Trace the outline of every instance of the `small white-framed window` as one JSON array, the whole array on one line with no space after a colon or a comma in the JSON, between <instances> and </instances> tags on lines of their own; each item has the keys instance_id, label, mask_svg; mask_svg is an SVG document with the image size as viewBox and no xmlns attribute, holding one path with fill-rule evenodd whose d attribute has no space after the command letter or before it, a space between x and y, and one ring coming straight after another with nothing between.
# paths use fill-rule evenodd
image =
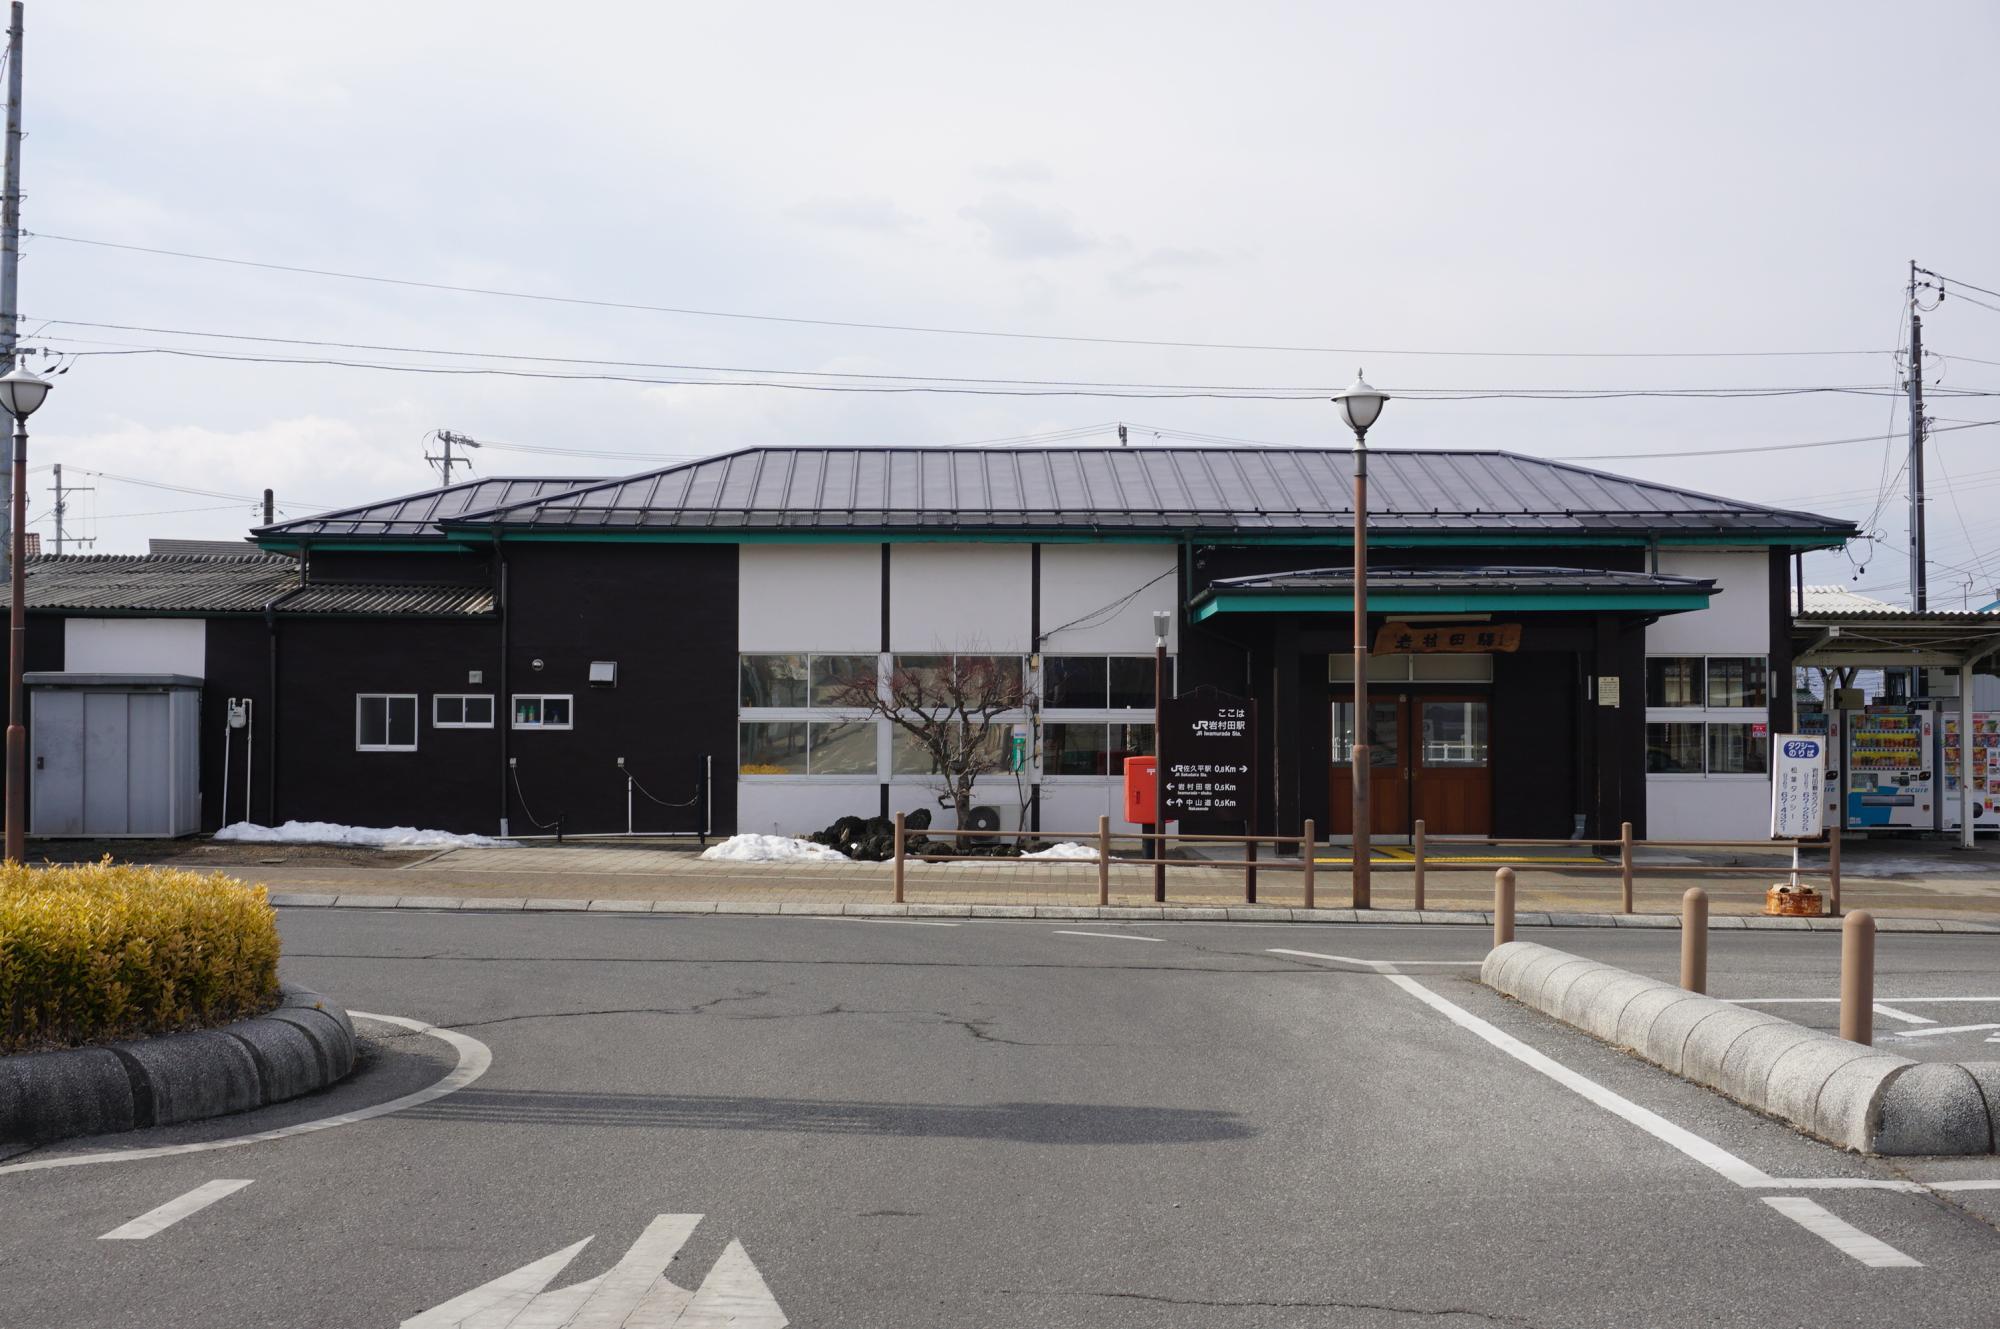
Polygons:
<instances>
[{"instance_id":1,"label":"small white-framed window","mask_svg":"<svg viewBox=\"0 0 2000 1329\"><path fill-rule=\"evenodd\" d=\"M357 751L415 751L418 745L418 694L356 694L355 746Z\"/></svg>"},{"instance_id":2,"label":"small white-framed window","mask_svg":"<svg viewBox=\"0 0 2000 1329\"><path fill-rule=\"evenodd\" d=\"M433 694L433 728L492 728L494 723L494 698L492 694Z\"/></svg>"},{"instance_id":3,"label":"small white-framed window","mask_svg":"<svg viewBox=\"0 0 2000 1329\"><path fill-rule=\"evenodd\" d=\"M573 725L572 694L515 694L513 700L512 727L516 729L571 729Z\"/></svg>"}]
</instances>

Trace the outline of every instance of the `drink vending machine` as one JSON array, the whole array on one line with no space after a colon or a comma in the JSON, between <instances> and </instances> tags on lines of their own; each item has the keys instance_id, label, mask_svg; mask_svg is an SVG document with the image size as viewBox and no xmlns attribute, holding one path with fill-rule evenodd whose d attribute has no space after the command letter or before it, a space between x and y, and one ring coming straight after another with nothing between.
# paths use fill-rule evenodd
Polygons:
<instances>
[{"instance_id":1,"label":"drink vending machine","mask_svg":"<svg viewBox=\"0 0 2000 1329\"><path fill-rule=\"evenodd\" d=\"M2000 712L1973 712L1972 776L1974 831L2000 831L2000 811L1996 811L1996 800L2000 800ZM1962 829L1962 800L1959 793L1960 736L1957 712L1949 711L1942 718L1940 725L1942 796L1940 806L1940 830Z\"/></svg>"},{"instance_id":2,"label":"drink vending machine","mask_svg":"<svg viewBox=\"0 0 2000 1329\"><path fill-rule=\"evenodd\" d=\"M1935 712L1929 705L1876 705L1846 714L1845 764L1847 785L1845 826L1851 829L1936 830L1938 825L1935 770L1936 746Z\"/></svg>"}]
</instances>

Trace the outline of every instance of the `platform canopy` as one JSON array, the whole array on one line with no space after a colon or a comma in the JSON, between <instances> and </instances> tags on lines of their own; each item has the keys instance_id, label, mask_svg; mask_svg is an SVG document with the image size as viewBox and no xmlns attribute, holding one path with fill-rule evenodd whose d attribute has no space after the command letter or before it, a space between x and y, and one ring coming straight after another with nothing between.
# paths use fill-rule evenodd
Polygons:
<instances>
[{"instance_id":1,"label":"platform canopy","mask_svg":"<svg viewBox=\"0 0 2000 1329\"><path fill-rule=\"evenodd\" d=\"M1705 609L1717 586L1712 580L1630 571L1551 567L1479 566L1471 567L1377 568L1368 571L1368 610L1378 613L1564 612L1632 609L1653 614ZM1196 622L1221 613L1352 612L1353 572L1348 566L1218 579L1194 596L1189 606Z\"/></svg>"}]
</instances>

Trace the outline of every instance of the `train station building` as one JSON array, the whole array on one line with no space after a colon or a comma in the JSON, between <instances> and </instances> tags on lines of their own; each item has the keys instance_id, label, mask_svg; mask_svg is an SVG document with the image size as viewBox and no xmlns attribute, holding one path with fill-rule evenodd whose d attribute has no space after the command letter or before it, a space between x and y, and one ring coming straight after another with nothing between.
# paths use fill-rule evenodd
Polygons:
<instances>
[{"instance_id":1,"label":"train station building","mask_svg":"<svg viewBox=\"0 0 2000 1329\"><path fill-rule=\"evenodd\" d=\"M1018 756L977 790L1003 823L1073 833L1122 816L1121 760L1152 748L1154 612L1169 612L1170 689L1208 685L1257 701L1260 829L1346 834L1351 785L1352 453L1314 448L753 448L613 479L480 479L253 530L244 556L44 557L29 564L31 669L192 677L201 689L201 822L310 820L493 833L806 832L843 815L938 807L925 757L887 723L838 704L836 681L954 656L992 657L1025 679L1033 702L1011 718ZM1794 555L1842 545L1851 523L1504 452L1376 450L1371 463L1369 616L1374 833L1394 837L1422 818L1431 836L1615 837L1621 821L1656 839L1762 837L1770 735L1792 726ZM225 737L237 777L221 803Z\"/></svg>"}]
</instances>

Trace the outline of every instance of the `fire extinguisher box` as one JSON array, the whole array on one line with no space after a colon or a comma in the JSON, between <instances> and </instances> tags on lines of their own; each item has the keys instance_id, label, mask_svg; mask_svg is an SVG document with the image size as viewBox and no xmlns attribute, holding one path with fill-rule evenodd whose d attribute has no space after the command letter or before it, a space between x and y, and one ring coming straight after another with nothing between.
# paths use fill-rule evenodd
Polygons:
<instances>
[{"instance_id":1,"label":"fire extinguisher box","mask_svg":"<svg viewBox=\"0 0 2000 1329\"><path fill-rule=\"evenodd\" d=\"M1124 815L1126 821L1138 824L1151 824L1155 814L1155 797L1158 775L1156 756L1128 756L1124 762Z\"/></svg>"}]
</instances>

